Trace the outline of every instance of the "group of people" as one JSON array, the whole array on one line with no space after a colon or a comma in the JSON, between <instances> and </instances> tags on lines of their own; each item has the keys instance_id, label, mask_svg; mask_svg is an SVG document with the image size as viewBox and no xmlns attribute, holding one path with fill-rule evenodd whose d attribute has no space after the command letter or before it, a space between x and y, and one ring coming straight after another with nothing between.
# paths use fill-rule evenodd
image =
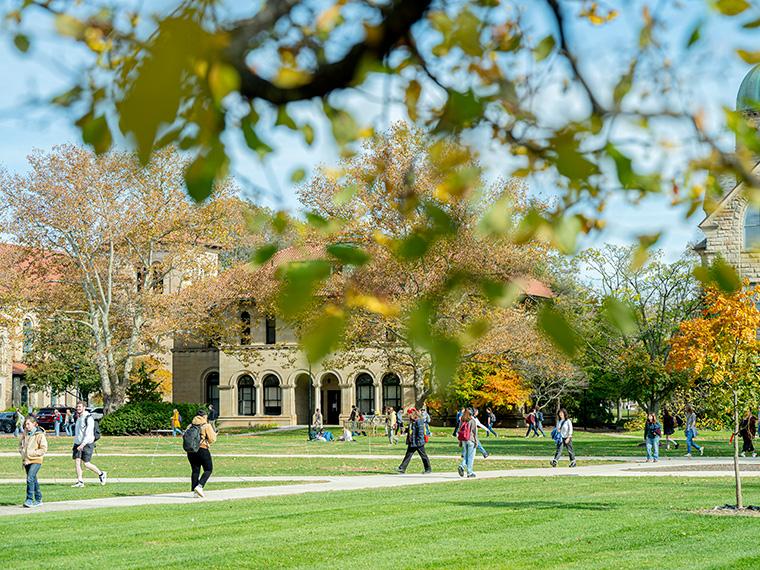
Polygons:
<instances>
[{"instance_id":1,"label":"group of people","mask_svg":"<svg viewBox=\"0 0 760 570\"><path fill-rule=\"evenodd\" d=\"M705 448L697 444L694 440L698 435L696 424L696 413L691 405L687 404L684 410L685 416L685 423L680 415L671 413L665 405L662 410L662 425L658 422L656 414L652 411L647 414L644 430L644 440L646 448L646 462L657 462L659 458L660 439L664 435L666 442L666 449L670 449L671 443L676 450L680 445L673 437L677 428L683 426L687 449L686 457L692 457L692 449L696 449L703 456ZM749 446L753 444L750 439ZM754 452L754 448L750 449Z\"/></svg>"},{"instance_id":2,"label":"group of people","mask_svg":"<svg viewBox=\"0 0 760 570\"><path fill-rule=\"evenodd\" d=\"M48 446L45 430L39 426L37 415L30 413L24 418L22 429L19 435L19 451L26 474L26 498L23 505L26 509L42 506L42 495L38 477ZM74 460L77 479L72 487L79 488L84 487L83 472L83 467L93 472L97 475L101 485L105 485L107 480L107 474L91 462L95 444L100 434L96 419L86 409L85 403L81 401L76 404L76 418L73 429L73 436L72 459Z\"/></svg>"},{"instance_id":3,"label":"group of people","mask_svg":"<svg viewBox=\"0 0 760 570\"><path fill-rule=\"evenodd\" d=\"M67 408L64 416L57 408L53 414L53 424L55 436L60 436L62 426L67 436L73 436L74 428L76 419L71 409ZM25 417L20 408L16 408L15 413L15 427L14 436L19 437L23 433L25 424ZM37 417L33 410L30 410L29 415L33 415Z\"/></svg>"}]
</instances>

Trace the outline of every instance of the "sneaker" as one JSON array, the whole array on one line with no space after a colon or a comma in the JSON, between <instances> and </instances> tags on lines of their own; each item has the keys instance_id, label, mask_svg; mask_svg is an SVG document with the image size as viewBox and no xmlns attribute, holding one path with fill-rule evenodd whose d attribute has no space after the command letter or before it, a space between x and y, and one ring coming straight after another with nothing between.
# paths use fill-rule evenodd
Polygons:
<instances>
[{"instance_id":1,"label":"sneaker","mask_svg":"<svg viewBox=\"0 0 760 570\"><path fill-rule=\"evenodd\" d=\"M572 461L569 465L570 468L575 468L576 466L576 462L574 461Z\"/></svg>"},{"instance_id":2,"label":"sneaker","mask_svg":"<svg viewBox=\"0 0 760 570\"><path fill-rule=\"evenodd\" d=\"M488 458L490 454L487 451L483 453L483 459L487 459Z\"/></svg>"},{"instance_id":3,"label":"sneaker","mask_svg":"<svg viewBox=\"0 0 760 570\"><path fill-rule=\"evenodd\" d=\"M41 501L37 502L34 502L32 506L36 508L37 507L41 507L43 506L43 502Z\"/></svg>"},{"instance_id":4,"label":"sneaker","mask_svg":"<svg viewBox=\"0 0 760 570\"><path fill-rule=\"evenodd\" d=\"M648 463L650 462L650 460L648 457L645 462Z\"/></svg>"},{"instance_id":5,"label":"sneaker","mask_svg":"<svg viewBox=\"0 0 760 570\"><path fill-rule=\"evenodd\" d=\"M700 448L700 456L703 456L704 454L704 446Z\"/></svg>"},{"instance_id":6,"label":"sneaker","mask_svg":"<svg viewBox=\"0 0 760 570\"><path fill-rule=\"evenodd\" d=\"M432 470L426 470L422 473L425 474L432 474Z\"/></svg>"},{"instance_id":7,"label":"sneaker","mask_svg":"<svg viewBox=\"0 0 760 570\"><path fill-rule=\"evenodd\" d=\"M75 488L83 488L84 486L84 482L80 480L78 480L78 481L70 487Z\"/></svg>"},{"instance_id":8,"label":"sneaker","mask_svg":"<svg viewBox=\"0 0 760 570\"><path fill-rule=\"evenodd\" d=\"M691 458L692 456L692 454L691 453L687 453L686 455L685 453L685 457L687 457Z\"/></svg>"},{"instance_id":9,"label":"sneaker","mask_svg":"<svg viewBox=\"0 0 760 570\"><path fill-rule=\"evenodd\" d=\"M457 468L458 473L460 477L464 477L465 472L463 467L460 464Z\"/></svg>"},{"instance_id":10,"label":"sneaker","mask_svg":"<svg viewBox=\"0 0 760 570\"><path fill-rule=\"evenodd\" d=\"M653 461L654 462L658 462L658 459L655 458Z\"/></svg>"},{"instance_id":11,"label":"sneaker","mask_svg":"<svg viewBox=\"0 0 760 570\"><path fill-rule=\"evenodd\" d=\"M34 503L31 501L28 500L23 503L22 507L26 508L30 508L34 507Z\"/></svg>"},{"instance_id":12,"label":"sneaker","mask_svg":"<svg viewBox=\"0 0 760 570\"><path fill-rule=\"evenodd\" d=\"M679 444L677 442L673 442L674 444L675 449L678 449L679 448Z\"/></svg>"},{"instance_id":13,"label":"sneaker","mask_svg":"<svg viewBox=\"0 0 760 570\"><path fill-rule=\"evenodd\" d=\"M467 475L467 478L476 478L476 474L475 473L471 473Z\"/></svg>"},{"instance_id":14,"label":"sneaker","mask_svg":"<svg viewBox=\"0 0 760 570\"><path fill-rule=\"evenodd\" d=\"M100 483L102 486L106 485L107 479L107 473L104 471L102 471L99 476L99 479Z\"/></svg>"},{"instance_id":15,"label":"sneaker","mask_svg":"<svg viewBox=\"0 0 760 570\"><path fill-rule=\"evenodd\" d=\"M204 495L203 487L199 485L197 485L194 490L194 492L196 496L201 498L205 498L205 493Z\"/></svg>"},{"instance_id":16,"label":"sneaker","mask_svg":"<svg viewBox=\"0 0 760 570\"><path fill-rule=\"evenodd\" d=\"M746 457L746 453L745 452L741 452L740 455L740 457Z\"/></svg>"},{"instance_id":17,"label":"sneaker","mask_svg":"<svg viewBox=\"0 0 760 570\"><path fill-rule=\"evenodd\" d=\"M757 453L755 452L753 452L752 455L753 458L757 457Z\"/></svg>"},{"instance_id":18,"label":"sneaker","mask_svg":"<svg viewBox=\"0 0 760 570\"><path fill-rule=\"evenodd\" d=\"M398 473L401 474L405 474L405 470L404 470L399 467L397 470Z\"/></svg>"},{"instance_id":19,"label":"sneaker","mask_svg":"<svg viewBox=\"0 0 760 570\"><path fill-rule=\"evenodd\" d=\"M557 462L556 460L552 460L550 463L552 467L556 467L557 466Z\"/></svg>"}]
</instances>

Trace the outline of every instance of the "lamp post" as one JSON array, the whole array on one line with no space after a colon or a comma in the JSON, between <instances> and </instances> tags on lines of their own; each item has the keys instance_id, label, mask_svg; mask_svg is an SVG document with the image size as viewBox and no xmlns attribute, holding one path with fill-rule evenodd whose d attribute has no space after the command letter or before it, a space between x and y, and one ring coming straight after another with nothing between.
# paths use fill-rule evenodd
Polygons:
<instances>
[{"instance_id":1,"label":"lamp post","mask_svg":"<svg viewBox=\"0 0 760 570\"><path fill-rule=\"evenodd\" d=\"M311 363L309 359L308 363L309 375L307 384L308 400L308 407L307 430L307 441L311 441L312 437L312 376Z\"/></svg>"}]
</instances>

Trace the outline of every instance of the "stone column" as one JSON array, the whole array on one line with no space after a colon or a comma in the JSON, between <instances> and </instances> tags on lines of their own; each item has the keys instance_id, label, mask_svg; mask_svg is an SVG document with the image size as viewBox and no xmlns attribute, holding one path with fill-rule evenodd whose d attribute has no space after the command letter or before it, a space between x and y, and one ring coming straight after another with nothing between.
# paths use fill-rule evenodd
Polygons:
<instances>
[{"instance_id":1,"label":"stone column","mask_svg":"<svg viewBox=\"0 0 760 570\"><path fill-rule=\"evenodd\" d=\"M382 414L382 384L378 382L374 384L374 390L375 394L374 401L374 410L376 414Z\"/></svg>"},{"instance_id":2,"label":"stone column","mask_svg":"<svg viewBox=\"0 0 760 570\"><path fill-rule=\"evenodd\" d=\"M314 391L312 403L312 414L318 408L323 418L323 423L326 421L325 416L325 410L323 409L321 395L321 382L314 382Z\"/></svg>"},{"instance_id":3,"label":"stone column","mask_svg":"<svg viewBox=\"0 0 760 570\"><path fill-rule=\"evenodd\" d=\"M282 415L288 419L288 423L292 425L296 423L295 393L295 387L286 385L281 387L282 393Z\"/></svg>"},{"instance_id":4,"label":"stone column","mask_svg":"<svg viewBox=\"0 0 760 570\"><path fill-rule=\"evenodd\" d=\"M255 414L257 416L263 416L263 384L260 380L259 382L254 384L256 389Z\"/></svg>"}]
</instances>

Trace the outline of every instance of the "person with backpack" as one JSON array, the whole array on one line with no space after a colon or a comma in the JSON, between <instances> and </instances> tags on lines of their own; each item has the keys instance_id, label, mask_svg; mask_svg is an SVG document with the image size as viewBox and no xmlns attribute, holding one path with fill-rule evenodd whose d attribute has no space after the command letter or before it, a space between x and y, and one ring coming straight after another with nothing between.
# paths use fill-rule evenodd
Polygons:
<instances>
[{"instance_id":1,"label":"person with backpack","mask_svg":"<svg viewBox=\"0 0 760 570\"><path fill-rule=\"evenodd\" d=\"M409 423L406 440L407 446L407 450L404 458L398 468L399 474L404 474L414 453L418 453L422 461L424 469L424 474L432 473L430 461L425 450L425 429L424 422L416 409L412 408L408 409Z\"/></svg>"},{"instance_id":2,"label":"person with backpack","mask_svg":"<svg viewBox=\"0 0 760 570\"><path fill-rule=\"evenodd\" d=\"M99 425L95 418L87 411L83 400L76 403L77 418L75 426L75 431L74 442L72 452L72 457L75 462L77 481L72 487L79 488L84 487L82 463L89 470L97 474L101 485L105 485L107 480L107 473L99 468L91 462L92 456L94 451L95 443L100 437Z\"/></svg>"},{"instance_id":3,"label":"person with backpack","mask_svg":"<svg viewBox=\"0 0 760 570\"><path fill-rule=\"evenodd\" d=\"M457 433L457 438L462 449L462 460L457 469L460 477L464 477L466 471L468 479L476 477L473 468L476 447L479 445L479 441L477 431L477 423L469 408L465 408L462 415Z\"/></svg>"},{"instance_id":4,"label":"person with backpack","mask_svg":"<svg viewBox=\"0 0 760 570\"><path fill-rule=\"evenodd\" d=\"M693 446L700 452L700 456L704 454L704 446L700 446L693 441L696 436L697 438L698 432L696 426L696 415L691 405L687 404L685 407L686 420L685 425L685 434L687 445L687 452L686 457L692 457L691 451Z\"/></svg>"},{"instance_id":5,"label":"person with backpack","mask_svg":"<svg viewBox=\"0 0 760 570\"><path fill-rule=\"evenodd\" d=\"M54 428L55 436L58 437L60 436L60 428L62 421L62 416L59 410L55 409L53 416Z\"/></svg>"},{"instance_id":6,"label":"person with backpack","mask_svg":"<svg viewBox=\"0 0 760 570\"><path fill-rule=\"evenodd\" d=\"M526 417L525 422L526 420L527 429L526 433L524 437L528 438L532 431L533 432L537 438L538 434L536 430L536 416L535 412L532 408Z\"/></svg>"},{"instance_id":7,"label":"person with backpack","mask_svg":"<svg viewBox=\"0 0 760 570\"><path fill-rule=\"evenodd\" d=\"M739 435L741 435L743 442L741 457L746 457L746 453L751 453L753 458L757 456L752 440L756 431L756 419L748 409L746 413L742 419L739 426Z\"/></svg>"},{"instance_id":8,"label":"person with backpack","mask_svg":"<svg viewBox=\"0 0 760 570\"><path fill-rule=\"evenodd\" d=\"M175 437L179 434L182 435L182 418L178 410L175 408L172 413L171 422L172 432L172 436Z\"/></svg>"},{"instance_id":9,"label":"person with backpack","mask_svg":"<svg viewBox=\"0 0 760 570\"><path fill-rule=\"evenodd\" d=\"M659 443L662 435L661 426L657 420L655 414L651 412L647 414L644 431L644 439L646 447L647 457L646 462L657 462L659 459Z\"/></svg>"},{"instance_id":10,"label":"person with backpack","mask_svg":"<svg viewBox=\"0 0 760 570\"><path fill-rule=\"evenodd\" d=\"M536 418L535 431L537 437L539 431L541 437L545 437L545 432L544 434L543 427L544 415L540 408L537 405L534 409Z\"/></svg>"},{"instance_id":11,"label":"person with backpack","mask_svg":"<svg viewBox=\"0 0 760 570\"><path fill-rule=\"evenodd\" d=\"M22 464L26 472L26 499L22 507L29 508L42 506L42 496L40 486L37 477L43 461L44 456L48 448L44 430L38 425L37 418L31 414L26 417L24 424L24 430L19 442L19 449L22 459Z\"/></svg>"},{"instance_id":12,"label":"person with backpack","mask_svg":"<svg viewBox=\"0 0 760 570\"><path fill-rule=\"evenodd\" d=\"M213 471L213 463L210 451L210 445L216 442L217 436L216 432L208 420L207 412L201 408L183 434L183 447L187 455L188 460L191 466L191 491L199 498L205 498L204 488ZM204 470L201 476L201 469Z\"/></svg>"},{"instance_id":13,"label":"person with backpack","mask_svg":"<svg viewBox=\"0 0 760 570\"><path fill-rule=\"evenodd\" d=\"M455 421L454 429L452 435L453 437L457 437L457 435L462 416L465 408L463 407L457 411Z\"/></svg>"},{"instance_id":14,"label":"person with backpack","mask_svg":"<svg viewBox=\"0 0 760 570\"><path fill-rule=\"evenodd\" d=\"M496 438L498 435L493 428L496 421L496 417L491 408L487 406L486 411L486 422L485 426L486 432L486 437L488 437L491 432Z\"/></svg>"},{"instance_id":15,"label":"person with backpack","mask_svg":"<svg viewBox=\"0 0 760 570\"><path fill-rule=\"evenodd\" d=\"M551 435L556 444L556 450L555 455L551 462L551 467L556 467L561 456L563 445L567 450L570 461L569 467L573 468L576 467L576 460L573 448L572 441L573 429L572 422L568 416L565 409L561 408L558 413L556 426L553 430Z\"/></svg>"},{"instance_id":16,"label":"person with backpack","mask_svg":"<svg viewBox=\"0 0 760 570\"><path fill-rule=\"evenodd\" d=\"M680 446L675 439L671 439L671 436L675 434L676 421L676 417L670 413L666 406L663 406L663 421L662 425L664 434L666 439L666 450L669 450L672 442L676 450Z\"/></svg>"}]
</instances>

